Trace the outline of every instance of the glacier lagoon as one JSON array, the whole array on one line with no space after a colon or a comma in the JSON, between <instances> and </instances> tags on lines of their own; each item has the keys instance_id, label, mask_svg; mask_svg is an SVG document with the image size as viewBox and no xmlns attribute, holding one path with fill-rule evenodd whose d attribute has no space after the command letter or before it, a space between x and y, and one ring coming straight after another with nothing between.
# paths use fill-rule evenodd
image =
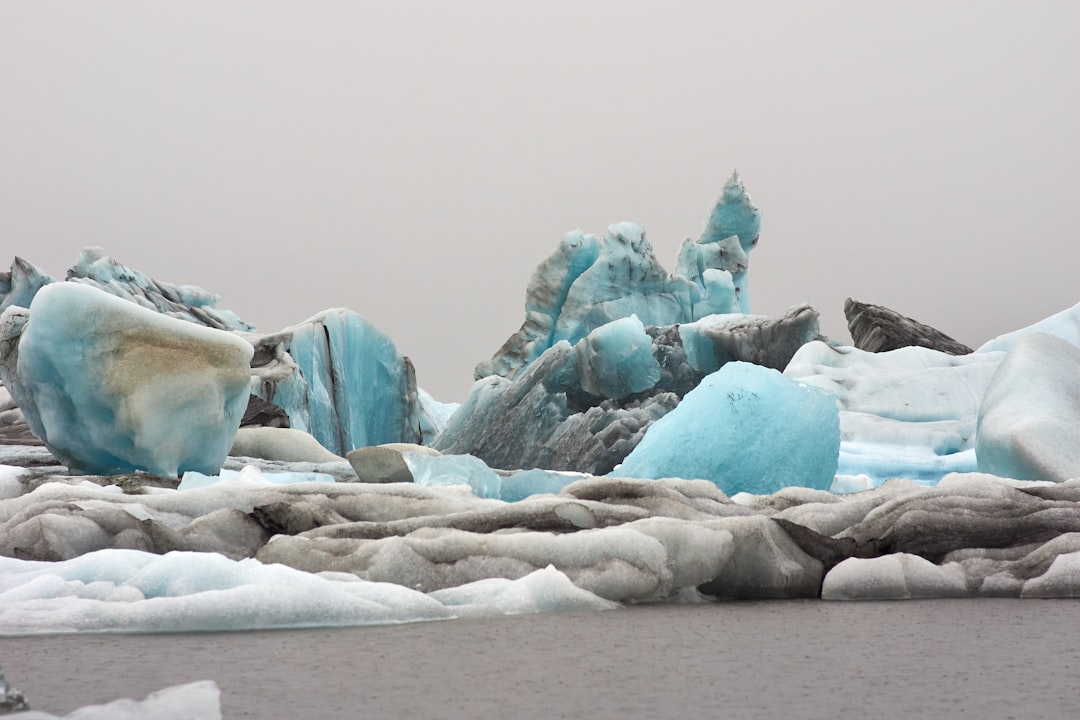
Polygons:
<instances>
[{"instance_id":1,"label":"glacier lagoon","mask_svg":"<svg viewBox=\"0 0 1080 720\"><path fill-rule=\"evenodd\" d=\"M905 335L907 345L881 353L841 344L819 335L815 309L799 305L780 318L749 315L748 254L758 241L761 216L736 176L728 182L701 238L684 244L672 275L661 267L641 227L621 222L602 237L571 232L538 268L526 293L526 321L489 360L478 363L476 385L460 405L439 403L419 387L416 372L387 335L348 310L328 311L278 333L263 334L216 305L207 291L157 282L90 249L77 260L67 282L53 280L20 258L0 281L0 377L6 387L0 419L9 442L0 452L0 636L326 628L565 611L576 612L767 599L880 600L975 597L1074 597L1080 594L1080 384L1080 305L965 354L908 318L884 313L872 333ZM181 359L169 337L178 322L212 338L203 358L246 349L248 413L239 413L234 371L222 380ZM103 374L110 382L80 382L83 373L59 373L74 358L112 358L131 357ZM177 445L193 423L213 431L215 443L196 439L197 459L177 463ZM133 331L94 333L89 322L72 322L72 304L114 313L102 326ZM368 444L412 482L376 482ZM232 447L261 455L222 457L222 446L257 429L260 441ZM166 379L145 376L153 357ZM217 417L209 398L228 397ZM318 452L295 441L304 432Z\"/></svg>"}]
</instances>

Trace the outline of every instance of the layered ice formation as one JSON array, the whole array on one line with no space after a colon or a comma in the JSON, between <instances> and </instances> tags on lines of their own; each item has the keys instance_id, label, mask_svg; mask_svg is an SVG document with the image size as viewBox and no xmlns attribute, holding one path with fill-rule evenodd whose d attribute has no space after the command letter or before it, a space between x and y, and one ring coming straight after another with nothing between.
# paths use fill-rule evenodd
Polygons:
<instances>
[{"instance_id":1,"label":"layered ice formation","mask_svg":"<svg viewBox=\"0 0 1080 720\"><path fill-rule=\"evenodd\" d=\"M684 242L671 275L659 265L641 226L619 222L601 238L575 230L538 268L527 291L525 324L477 373L479 378L461 406L440 403L418 388L411 363L386 334L351 310L328 310L280 332L258 335L199 288L159 283L90 249L60 283L19 258L0 282L0 534L0 634L184 631L357 625L565 610L609 609L625 603L757 598L1080 597L1080 305L986 344L974 353L934 329L877 306L847 304L857 350L820 337L817 311L804 303L775 318L748 314L747 257L760 235L760 214L733 175L698 239ZM47 447L28 447L30 429Z\"/></svg>"},{"instance_id":2,"label":"layered ice formation","mask_svg":"<svg viewBox=\"0 0 1080 720\"><path fill-rule=\"evenodd\" d=\"M452 416L433 446L446 453L475 455L496 468L534 468L604 474L621 462L639 442L652 423L662 417L707 375L729 361L747 361L777 369L783 368L801 345L818 337L818 313L806 305L798 305L779 317L730 314L712 315L694 323L661 327L647 327L634 315L602 325L573 346L561 340L512 380L492 375L477 382L461 407Z\"/></svg>"},{"instance_id":3,"label":"layered ice formation","mask_svg":"<svg viewBox=\"0 0 1080 720\"><path fill-rule=\"evenodd\" d=\"M1025 483L977 474L947 476L935 489L893 480L872 491L843 496L808 488L788 488L769 495L727 496L708 481L583 478L557 492L510 503L476 497L468 488L326 483L272 484L248 469L247 480L225 480L196 489L129 492L61 478L6 477L0 515L0 634L94 631L169 631L351 625L523 612L612 607L611 602L654 601L693 591L724 598L887 598L961 596L1080 596L1073 555L1080 554L1080 483ZM198 539L200 550L176 548L175 538ZM211 539L233 553L210 552Z\"/></svg>"},{"instance_id":4,"label":"layered ice formation","mask_svg":"<svg viewBox=\"0 0 1080 720\"><path fill-rule=\"evenodd\" d=\"M29 318L13 306L0 315L0 378L20 407L35 435L68 467L85 473L118 473L141 470L172 477L189 469L214 474L221 468L247 404L251 345L230 334L161 315L88 286L72 283L54 283L39 290L30 306Z\"/></svg>"},{"instance_id":5,"label":"layered ice formation","mask_svg":"<svg viewBox=\"0 0 1080 720\"><path fill-rule=\"evenodd\" d=\"M760 232L760 214L736 173L729 179L708 220L707 227L697 241L687 240L680 252L675 273L670 276L655 257L652 245L639 225L625 222L610 226L603 238L577 230L566 235L549 258L537 267L526 292L526 318L521 328L505 342L491 360L478 364L475 374L477 380L495 374L512 380L553 345L565 340L573 345L608 322L636 315L644 325L663 326L687 322L717 313L750 312L746 289L747 253L757 244Z\"/></svg>"}]
</instances>

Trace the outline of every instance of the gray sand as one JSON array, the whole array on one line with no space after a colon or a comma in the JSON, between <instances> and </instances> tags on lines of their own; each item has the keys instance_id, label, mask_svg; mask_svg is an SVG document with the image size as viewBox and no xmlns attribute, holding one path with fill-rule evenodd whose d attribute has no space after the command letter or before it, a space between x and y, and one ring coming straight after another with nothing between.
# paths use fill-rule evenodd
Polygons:
<instances>
[{"instance_id":1,"label":"gray sand","mask_svg":"<svg viewBox=\"0 0 1080 720\"><path fill-rule=\"evenodd\" d=\"M168 635L57 636L0 639L0 661L10 683L25 692L35 709L64 714L82 705L147 694L170 685L211 678L221 686L225 718L450 718L675 717L685 713L713 718L1033 718L1080 718L1080 695L1074 689L1080 666L1080 604L1074 601L938 600L865 603L783 601L629 608L605 613L527 616L353 629Z\"/></svg>"}]
</instances>

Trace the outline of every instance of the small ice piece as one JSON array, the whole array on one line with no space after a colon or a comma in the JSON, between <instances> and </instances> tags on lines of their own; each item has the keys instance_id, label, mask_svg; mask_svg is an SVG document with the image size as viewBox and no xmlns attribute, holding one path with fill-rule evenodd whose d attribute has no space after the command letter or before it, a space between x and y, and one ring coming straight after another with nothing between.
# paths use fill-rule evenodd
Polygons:
<instances>
[{"instance_id":1,"label":"small ice piece","mask_svg":"<svg viewBox=\"0 0 1080 720\"><path fill-rule=\"evenodd\" d=\"M471 455L429 455L417 452L405 452L401 455L414 479L415 484L429 487L455 485L468 485L479 498L498 499L500 495L501 478L480 459Z\"/></svg>"},{"instance_id":2,"label":"small ice piece","mask_svg":"<svg viewBox=\"0 0 1080 720\"><path fill-rule=\"evenodd\" d=\"M705 479L714 482L728 497L742 491L763 495L790 486L803 486L827 490L836 474L840 440L838 415L834 396L788 379L777 371L742 362L734 362L709 375L672 411L651 426L640 443L611 474L620 477Z\"/></svg>"},{"instance_id":3,"label":"small ice piece","mask_svg":"<svg viewBox=\"0 0 1080 720\"><path fill-rule=\"evenodd\" d=\"M863 474L851 475L837 474L829 489L833 494L848 494L866 491L872 489L876 486L874 480L867 475Z\"/></svg>"},{"instance_id":4,"label":"small ice piece","mask_svg":"<svg viewBox=\"0 0 1080 720\"><path fill-rule=\"evenodd\" d=\"M29 710L29 705L23 693L15 688L8 685L0 667L0 714L5 714L20 711Z\"/></svg>"}]
</instances>

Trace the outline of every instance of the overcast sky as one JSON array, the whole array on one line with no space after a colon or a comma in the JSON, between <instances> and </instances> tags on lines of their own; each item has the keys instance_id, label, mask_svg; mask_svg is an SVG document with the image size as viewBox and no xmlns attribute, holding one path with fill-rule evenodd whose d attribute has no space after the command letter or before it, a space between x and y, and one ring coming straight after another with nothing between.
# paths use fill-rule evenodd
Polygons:
<instances>
[{"instance_id":1,"label":"overcast sky","mask_svg":"<svg viewBox=\"0 0 1080 720\"><path fill-rule=\"evenodd\" d=\"M3 0L0 12L0 264L19 254L61 277L84 245L101 245L115 258L161 280L195 284L222 295L221 305L271 332L329 307L349 306L381 326L414 359L420 384L444 400L462 400L472 382L472 365L490 355L523 320L524 291L532 270L571 228L601 234L610 223L629 219L642 225L669 270L683 238L698 235L727 175L736 167L763 213L762 241L749 258L752 310L772 315L805 300L819 309L826 334L847 338L842 306L847 296L892 307L973 345L1077 303L1077 191L1080 186L1080 2L635 2L630 0L515 2L364 2Z\"/></svg>"}]
</instances>

